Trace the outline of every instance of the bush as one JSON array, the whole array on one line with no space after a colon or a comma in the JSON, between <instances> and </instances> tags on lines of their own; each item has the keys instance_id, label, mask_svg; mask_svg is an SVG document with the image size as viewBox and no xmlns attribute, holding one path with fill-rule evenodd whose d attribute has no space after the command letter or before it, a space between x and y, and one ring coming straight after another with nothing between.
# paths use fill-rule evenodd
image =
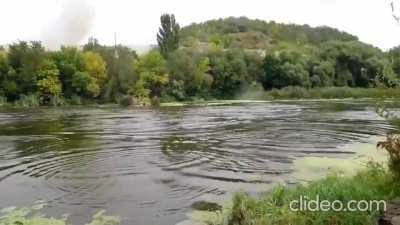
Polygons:
<instances>
[{"instance_id":1,"label":"bush","mask_svg":"<svg viewBox=\"0 0 400 225\"><path fill-rule=\"evenodd\" d=\"M73 95L67 100L68 104L73 105L82 105L82 100L80 96L76 95Z\"/></svg>"},{"instance_id":2,"label":"bush","mask_svg":"<svg viewBox=\"0 0 400 225\"><path fill-rule=\"evenodd\" d=\"M135 101L134 100L133 96L129 95L125 95L127 96L123 96L120 100L119 98L119 104L122 106L127 107L133 105Z\"/></svg>"},{"instance_id":3,"label":"bush","mask_svg":"<svg viewBox=\"0 0 400 225\"><path fill-rule=\"evenodd\" d=\"M389 167L395 175L396 180L400 180L400 134L391 134L387 136L386 141L379 142L378 145L379 148L384 149L389 153Z\"/></svg>"}]
</instances>

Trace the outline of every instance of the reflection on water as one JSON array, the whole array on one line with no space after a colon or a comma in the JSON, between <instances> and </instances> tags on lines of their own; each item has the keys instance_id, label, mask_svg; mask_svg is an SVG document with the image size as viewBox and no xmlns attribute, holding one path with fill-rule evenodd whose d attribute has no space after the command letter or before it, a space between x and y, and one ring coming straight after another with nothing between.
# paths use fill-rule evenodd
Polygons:
<instances>
[{"instance_id":1,"label":"reflection on water","mask_svg":"<svg viewBox=\"0 0 400 225\"><path fill-rule=\"evenodd\" d=\"M354 152L338 147L353 142L365 142L372 136L383 135L392 128L374 112L374 104L366 102L301 102L246 103L230 105L166 107L158 109L80 108L47 108L19 110L1 110L0 115L0 207L25 205L42 198L50 205L46 213L56 216L69 213L73 222L81 224L89 220L89 216L101 209L105 209L112 214L121 216L123 224L174 224L183 219L193 203L204 200L222 199L239 190L257 193L276 182L294 182L291 174L295 173L293 163L297 158L326 156L339 157L350 157Z\"/></svg>"}]
</instances>

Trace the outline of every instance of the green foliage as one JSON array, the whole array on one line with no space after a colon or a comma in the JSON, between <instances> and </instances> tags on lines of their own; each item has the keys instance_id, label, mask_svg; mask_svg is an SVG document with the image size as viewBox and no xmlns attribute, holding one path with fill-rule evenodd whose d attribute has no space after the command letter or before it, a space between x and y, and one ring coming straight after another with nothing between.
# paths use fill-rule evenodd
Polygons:
<instances>
[{"instance_id":1,"label":"green foliage","mask_svg":"<svg viewBox=\"0 0 400 225\"><path fill-rule=\"evenodd\" d=\"M253 49L268 49L278 42L287 42L297 44L319 44L330 40L347 41L357 40L358 38L347 33L338 31L339 30L327 27L321 27L313 28L307 25L282 24L273 22L267 22L260 20L252 20L245 17L236 18L232 17L223 19L213 20L198 24L193 24L182 29L181 33L182 41L185 42L191 38L195 38L203 42L216 42L223 43L225 48L234 47Z\"/></svg>"},{"instance_id":2,"label":"green foliage","mask_svg":"<svg viewBox=\"0 0 400 225\"><path fill-rule=\"evenodd\" d=\"M339 99L352 98L356 99L361 98L386 99L391 98L400 98L400 93L398 89L390 88L361 88L339 87L326 87L310 88L306 88L295 86L290 86L280 89L273 89L269 91L257 90L257 89L244 92L237 96L242 99L266 100L277 99Z\"/></svg>"},{"instance_id":3,"label":"green foliage","mask_svg":"<svg viewBox=\"0 0 400 225\"><path fill-rule=\"evenodd\" d=\"M265 89L278 88L282 88L288 86L298 86L309 87L310 85L309 74L305 67L306 62L303 61L301 56L300 56L295 52L281 51L283 52L275 52L274 54L266 56L264 62L263 66L264 70L264 74L261 78L261 81Z\"/></svg>"},{"instance_id":4,"label":"green foliage","mask_svg":"<svg viewBox=\"0 0 400 225\"><path fill-rule=\"evenodd\" d=\"M77 93L83 96L90 97L97 97L100 93L100 88L97 82L96 78L92 77L88 72L82 72L78 71L73 75L72 80L72 86L74 89L75 93Z\"/></svg>"},{"instance_id":5,"label":"green foliage","mask_svg":"<svg viewBox=\"0 0 400 225\"><path fill-rule=\"evenodd\" d=\"M332 175L324 179L312 182L307 185L298 185L294 187L287 187L279 186L272 191L262 196L258 199L253 198L246 194L242 193L235 196L233 200L233 205L229 220L229 224L236 225L266 225L270 224L279 225L295 224L300 225L354 224L371 225L376 224L376 218L380 215L380 211L369 211L365 212L359 211L352 212L348 211L334 212L336 211L302 211L296 212L290 210L289 205L292 200L299 200L301 196L306 196L310 199L316 199L318 195L321 201L326 200L332 202L335 200L340 200L346 205L348 201L353 200L388 200L400 194L400 183L393 180L393 175L382 167L378 165L371 164L369 168L360 172L355 177L344 177L337 175Z\"/></svg>"},{"instance_id":6,"label":"green foliage","mask_svg":"<svg viewBox=\"0 0 400 225\"><path fill-rule=\"evenodd\" d=\"M9 45L8 56L8 61L10 66L15 74L13 74L14 81L18 84L19 88L19 94L26 93L33 93L37 90L36 88L37 74L41 66L46 59L47 58L46 53L44 48L40 42L32 42L28 43L20 40L20 42Z\"/></svg>"},{"instance_id":7,"label":"green foliage","mask_svg":"<svg viewBox=\"0 0 400 225\"><path fill-rule=\"evenodd\" d=\"M384 61L382 52L378 49L360 42L335 42L327 42L322 48L320 56L323 60L332 62L335 68L335 77L334 84L338 86L365 87L371 87L375 86L374 81L375 77L383 74Z\"/></svg>"},{"instance_id":8,"label":"green foliage","mask_svg":"<svg viewBox=\"0 0 400 225\"><path fill-rule=\"evenodd\" d=\"M400 46L398 46L391 49L388 54L391 62L392 64L393 71L398 75L400 75Z\"/></svg>"},{"instance_id":9,"label":"green foliage","mask_svg":"<svg viewBox=\"0 0 400 225\"><path fill-rule=\"evenodd\" d=\"M160 97L164 89L169 82L169 77L168 72L166 66L166 61L158 51L153 51L141 57L135 64L137 73L139 74L139 79L130 90L131 95L132 94L139 99L143 99L156 96Z\"/></svg>"},{"instance_id":10,"label":"green foliage","mask_svg":"<svg viewBox=\"0 0 400 225\"><path fill-rule=\"evenodd\" d=\"M111 47L100 45L96 39L90 38L88 43L84 47L84 52L88 51L95 52L101 55L101 56L105 62L107 71L107 77L106 82L104 86L102 95L105 101L110 102L118 102L119 98L120 98L126 95L131 87L138 79L138 77L134 69L134 62L138 57L135 51L133 51L127 47L119 45L115 47Z\"/></svg>"},{"instance_id":11,"label":"green foliage","mask_svg":"<svg viewBox=\"0 0 400 225\"><path fill-rule=\"evenodd\" d=\"M208 92L213 82L213 78L210 74L211 67L209 58L198 53L185 50L178 50L171 54L168 59L167 64L171 80L168 93L173 96L177 99L182 100L188 97L205 94L203 92Z\"/></svg>"},{"instance_id":12,"label":"green foliage","mask_svg":"<svg viewBox=\"0 0 400 225\"><path fill-rule=\"evenodd\" d=\"M160 51L163 57L167 58L169 53L171 53L179 47L179 35L180 27L178 23L176 22L175 17L172 13L172 15L168 14L165 14L160 17L161 22L161 26L157 35L157 40Z\"/></svg>"},{"instance_id":13,"label":"green foliage","mask_svg":"<svg viewBox=\"0 0 400 225\"><path fill-rule=\"evenodd\" d=\"M140 80L136 82L129 92L129 94L133 95L137 100L140 104L147 105L149 105L150 101L150 96L151 90L146 87L147 85L146 81L144 79L140 79Z\"/></svg>"},{"instance_id":14,"label":"green foliage","mask_svg":"<svg viewBox=\"0 0 400 225\"><path fill-rule=\"evenodd\" d=\"M72 47L61 47L61 50L53 53L52 58L56 65L60 73L59 77L62 84L64 94L68 97L72 96L76 92L72 85L73 75L79 71L85 71L85 64L83 55L81 51L76 48Z\"/></svg>"},{"instance_id":15,"label":"green foliage","mask_svg":"<svg viewBox=\"0 0 400 225\"><path fill-rule=\"evenodd\" d=\"M211 71L210 72L213 78L213 82L211 88L214 95L215 96L224 98L231 97L243 87L250 82L250 76L247 69L244 52L240 50L236 49L231 49L227 51L223 51L213 52L209 54Z\"/></svg>"},{"instance_id":16,"label":"green foliage","mask_svg":"<svg viewBox=\"0 0 400 225\"><path fill-rule=\"evenodd\" d=\"M83 57L85 66L85 71L87 71L92 77L96 79L97 84L101 87L103 86L106 81L107 77L106 70L106 64L104 60L102 58L99 53L95 53L89 51L84 53Z\"/></svg>"},{"instance_id":17,"label":"green foliage","mask_svg":"<svg viewBox=\"0 0 400 225\"><path fill-rule=\"evenodd\" d=\"M166 14L161 16L161 25L157 38L159 48L141 56L126 46L103 46L94 38L90 38L81 50L75 47L63 47L57 51L46 51L40 42L26 42L22 41L12 44L6 49L0 47L0 96L17 105L36 105L36 99L42 105L59 105L65 102L72 104L80 104L86 102L121 102L149 104L168 99L183 101L197 99L230 98L257 91L260 86L272 91L261 95L270 98L325 98L362 97L391 96L398 96L396 89L400 87L400 47L394 48L387 53L359 41L352 35L327 27L312 28L307 25L282 24L249 19L244 17L213 20L180 28L173 15ZM337 89L333 87L372 88L379 88L379 91L359 89ZM382 90L388 88L394 90Z\"/></svg>"},{"instance_id":18,"label":"green foliage","mask_svg":"<svg viewBox=\"0 0 400 225\"><path fill-rule=\"evenodd\" d=\"M41 101L42 104L48 104L48 103L53 101L56 97L62 93L62 89L60 80L59 79L59 71L56 66L55 63L49 60L46 60L41 67L38 72L38 78L37 85L39 94Z\"/></svg>"}]
</instances>

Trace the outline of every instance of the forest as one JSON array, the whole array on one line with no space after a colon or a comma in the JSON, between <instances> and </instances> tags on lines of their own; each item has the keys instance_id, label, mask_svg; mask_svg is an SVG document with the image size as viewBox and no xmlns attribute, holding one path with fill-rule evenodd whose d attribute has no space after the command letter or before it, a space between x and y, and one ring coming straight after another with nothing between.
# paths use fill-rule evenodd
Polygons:
<instances>
[{"instance_id":1,"label":"forest","mask_svg":"<svg viewBox=\"0 0 400 225\"><path fill-rule=\"evenodd\" d=\"M250 90L275 90L290 87L301 87L305 89L328 87L370 88L393 89L399 87L400 67L400 47L385 51L360 41L353 35L328 27L311 27L307 25L284 24L250 19L244 17L219 19L191 25L181 28L173 15L164 13L160 20L161 24L157 36L158 46L145 54L139 55L129 47L120 45L112 46L101 45L93 36L82 46L64 46L55 51L46 49L39 41L19 41L0 48L0 103L31 106L96 103L118 103L124 105L138 104L143 105L157 104L161 101L189 101L199 99L231 99Z\"/></svg>"}]
</instances>

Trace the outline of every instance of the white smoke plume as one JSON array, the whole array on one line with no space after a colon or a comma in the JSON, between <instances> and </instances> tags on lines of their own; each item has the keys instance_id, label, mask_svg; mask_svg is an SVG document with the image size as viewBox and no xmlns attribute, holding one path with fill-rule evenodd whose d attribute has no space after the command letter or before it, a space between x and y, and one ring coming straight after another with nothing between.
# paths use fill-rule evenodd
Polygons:
<instances>
[{"instance_id":1,"label":"white smoke plume","mask_svg":"<svg viewBox=\"0 0 400 225\"><path fill-rule=\"evenodd\" d=\"M58 49L62 45L78 45L85 39L86 39L90 32L94 21L95 11L92 7L87 1L83 0L63 0L61 12L59 16L47 26L45 28L42 33L42 39L45 46L50 49Z\"/></svg>"}]
</instances>

